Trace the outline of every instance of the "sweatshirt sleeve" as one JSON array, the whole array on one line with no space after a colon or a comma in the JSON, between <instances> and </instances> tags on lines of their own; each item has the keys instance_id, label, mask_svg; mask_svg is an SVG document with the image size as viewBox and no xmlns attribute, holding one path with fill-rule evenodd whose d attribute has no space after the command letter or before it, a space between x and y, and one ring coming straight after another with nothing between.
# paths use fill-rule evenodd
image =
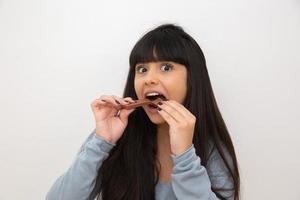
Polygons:
<instances>
[{"instance_id":1,"label":"sweatshirt sleeve","mask_svg":"<svg viewBox=\"0 0 300 200\"><path fill-rule=\"evenodd\" d=\"M174 164L172 174L172 187L176 196L178 200L183 200L187 199L192 200L219 200L216 195L211 189L211 187L219 187L225 192L218 192L228 200L233 200L233 183L229 173L226 169L225 165L217 151L212 151L210 158L207 163L208 170L203 166L201 165L201 161L200 157L196 155L194 145L193 145L183 153L177 156L171 154L172 159Z\"/></svg>"},{"instance_id":2,"label":"sweatshirt sleeve","mask_svg":"<svg viewBox=\"0 0 300 200\"><path fill-rule=\"evenodd\" d=\"M67 171L56 180L48 192L46 196L46 200L87 200L94 187L96 182L96 178L98 174L98 170L102 164L102 162L108 157L110 150L116 145L107 141L103 138L96 135L94 130L87 139L82 146L75 159L72 164Z\"/></svg>"}]
</instances>

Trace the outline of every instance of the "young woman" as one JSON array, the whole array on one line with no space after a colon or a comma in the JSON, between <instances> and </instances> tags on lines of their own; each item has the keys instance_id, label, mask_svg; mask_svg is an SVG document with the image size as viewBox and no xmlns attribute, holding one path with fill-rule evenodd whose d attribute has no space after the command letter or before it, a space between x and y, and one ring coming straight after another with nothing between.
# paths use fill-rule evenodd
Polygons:
<instances>
[{"instance_id":1,"label":"young woman","mask_svg":"<svg viewBox=\"0 0 300 200\"><path fill-rule=\"evenodd\" d=\"M112 95L104 95L92 102L91 106L95 119L95 128L84 143L72 165L63 175L58 178L47 194L47 200L84 200L88 199L119 200L212 200L223 199L238 200L240 184L238 166L233 144L216 102L209 77L204 56L196 41L179 26L171 24L164 24L152 30L143 36L134 47L130 56L130 66L123 98ZM120 109L120 104L128 104L137 99L142 99L157 94L163 95L166 99L160 102L157 108L144 106L129 110Z\"/></svg>"}]
</instances>

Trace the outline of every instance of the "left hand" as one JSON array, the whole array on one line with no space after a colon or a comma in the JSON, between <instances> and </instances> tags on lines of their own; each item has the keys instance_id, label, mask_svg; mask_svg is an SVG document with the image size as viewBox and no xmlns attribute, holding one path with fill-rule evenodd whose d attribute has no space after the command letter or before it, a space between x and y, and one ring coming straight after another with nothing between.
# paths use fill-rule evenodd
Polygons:
<instances>
[{"instance_id":1,"label":"left hand","mask_svg":"<svg viewBox=\"0 0 300 200\"><path fill-rule=\"evenodd\" d=\"M181 104L173 100L169 100L167 101L162 101L162 105L158 105L161 109L161 110L157 112L164 118L169 125L169 131L171 150L172 154L177 155L179 155L188 149L192 144L193 140L194 130L196 119L196 117L188 110Z\"/></svg>"}]
</instances>

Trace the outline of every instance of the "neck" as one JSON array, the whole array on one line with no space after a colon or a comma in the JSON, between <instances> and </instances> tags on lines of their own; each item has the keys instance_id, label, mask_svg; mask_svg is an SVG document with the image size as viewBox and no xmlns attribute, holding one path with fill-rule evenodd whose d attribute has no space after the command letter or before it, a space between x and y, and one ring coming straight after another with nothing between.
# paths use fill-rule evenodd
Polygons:
<instances>
[{"instance_id":1,"label":"neck","mask_svg":"<svg viewBox=\"0 0 300 200\"><path fill-rule=\"evenodd\" d=\"M158 125L157 132L157 137L158 151L161 152L169 153L171 152L170 145L169 129L169 125L166 123Z\"/></svg>"},{"instance_id":2,"label":"neck","mask_svg":"<svg viewBox=\"0 0 300 200\"><path fill-rule=\"evenodd\" d=\"M173 164L172 160L170 156L171 152L170 142L169 131L169 126L166 122L165 124L160 124L157 128L157 137L158 151L157 158L159 163L161 167L159 172L159 177L160 181L166 183L170 183L171 181L171 176L173 165Z\"/></svg>"}]
</instances>

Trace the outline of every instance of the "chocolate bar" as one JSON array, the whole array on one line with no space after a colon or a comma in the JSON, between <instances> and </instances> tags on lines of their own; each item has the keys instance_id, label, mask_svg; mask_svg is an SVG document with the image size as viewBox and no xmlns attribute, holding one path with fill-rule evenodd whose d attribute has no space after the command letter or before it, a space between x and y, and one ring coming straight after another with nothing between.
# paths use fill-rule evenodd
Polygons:
<instances>
[{"instance_id":1,"label":"chocolate bar","mask_svg":"<svg viewBox=\"0 0 300 200\"><path fill-rule=\"evenodd\" d=\"M151 104L155 104L155 105L159 102L164 100L161 98L156 98L155 100L151 100L146 98L144 99L133 100L136 102L133 103L129 102L129 104L124 105L120 105L120 109L132 109L137 107L146 105Z\"/></svg>"}]
</instances>

